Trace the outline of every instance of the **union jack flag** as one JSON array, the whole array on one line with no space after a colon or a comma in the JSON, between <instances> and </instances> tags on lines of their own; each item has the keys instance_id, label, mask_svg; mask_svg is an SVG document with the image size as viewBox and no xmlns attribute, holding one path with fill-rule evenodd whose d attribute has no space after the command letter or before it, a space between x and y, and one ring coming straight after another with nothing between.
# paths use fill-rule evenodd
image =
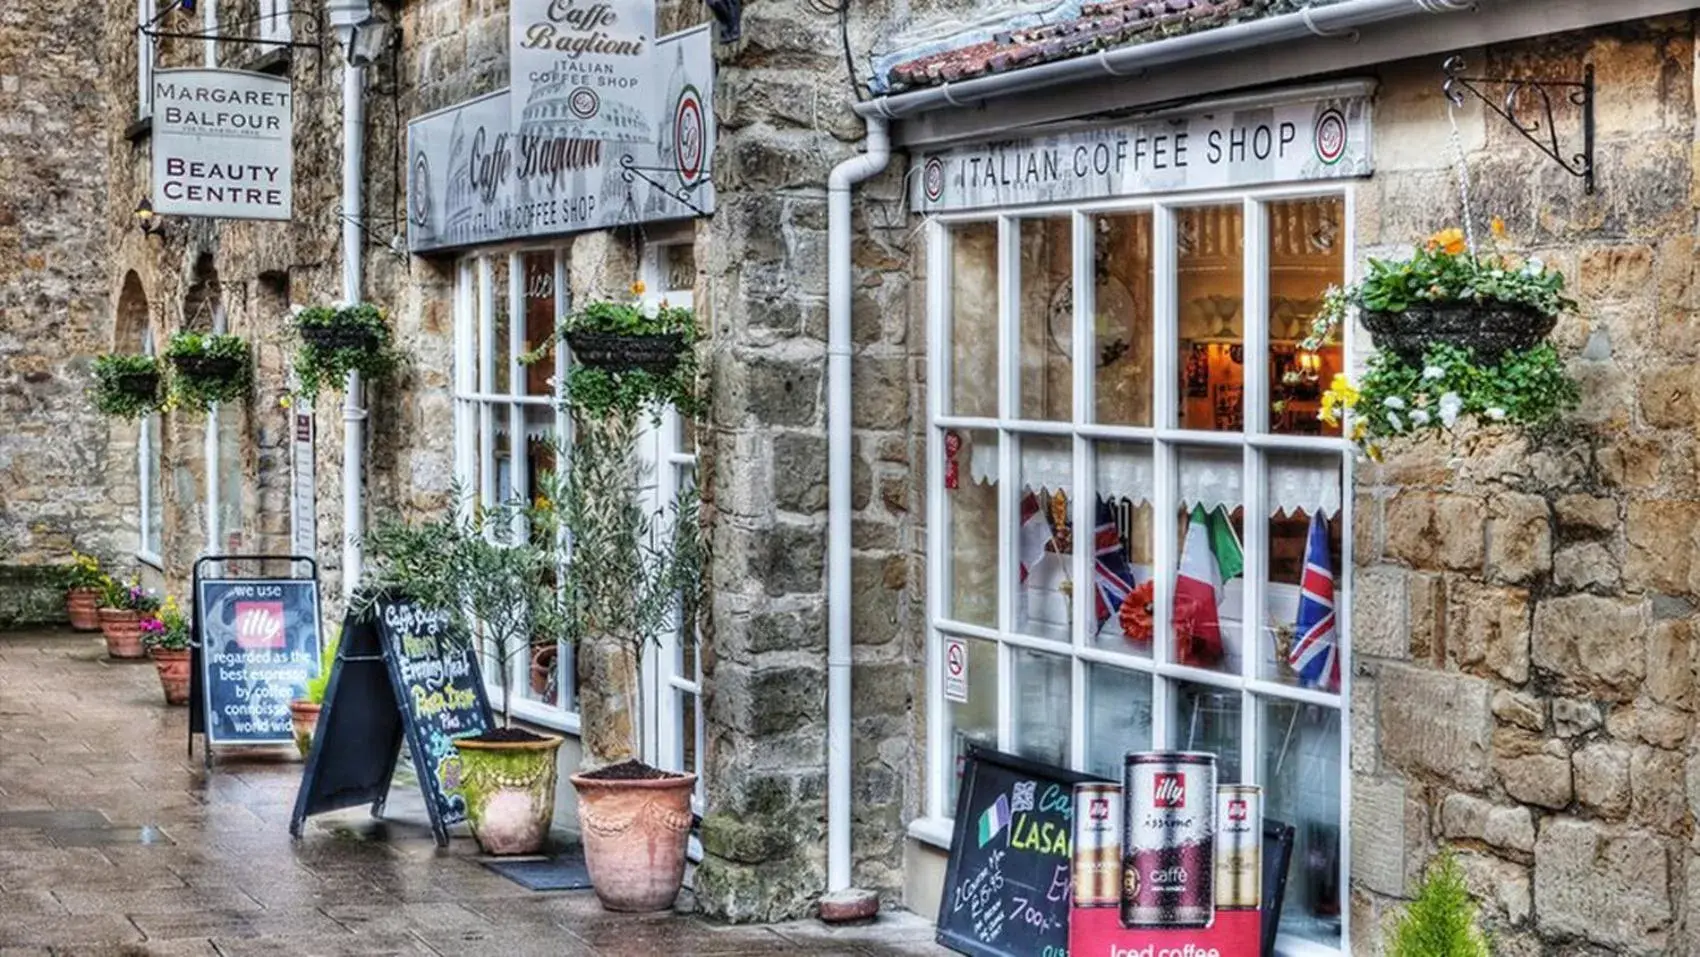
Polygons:
<instances>
[{"instance_id":1,"label":"union jack flag","mask_svg":"<svg viewBox=\"0 0 1700 957\"><path fill-rule=\"evenodd\" d=\"M1137 585L1134 571L1128 559L1112 506L1100 497L1096 503L1095 550L1094 580L1095 584L1095 603L1098 627L1102 628L1106 620L1119 612L1124 601Z\"/></svg>"},{"instance_id":2,"label":"union jack flag","mask_svg":"<svg viewBox=\"0 0 1700 957\"><path fill-rule=\"evenodd\" d=\"M1335 589L1326 523L1319 514L1312 514L1305 554L1295 626L1296 638L1289 655L1289 661L1303 686L1338 692L1340 685L1340 659L1337 638L1334 598Z\"/></svg>"}]
</instances>

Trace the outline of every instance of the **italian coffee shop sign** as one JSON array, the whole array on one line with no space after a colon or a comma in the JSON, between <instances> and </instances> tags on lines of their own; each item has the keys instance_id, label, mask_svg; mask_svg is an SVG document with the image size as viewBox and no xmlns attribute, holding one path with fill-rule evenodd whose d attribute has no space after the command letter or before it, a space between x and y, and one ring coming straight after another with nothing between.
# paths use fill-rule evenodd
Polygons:
<instances>
[{"instance_id":1,"label":"italian coffee shop sign","mask_svg":"<svg viewBox=\"0 0 1700 957\"><path fill-rule=\"evenodd\" d=\"M656 132L649 122L661 93L656 54L654 0L510 0L510 107L514 131L538 136L624 142L652 142Z\"/></svg>"},{"instance_id":2,"label":"italian coffee shop sign","mask_svg":"<svg viewBox=\"0 0 1700 957\"><path fill-rule=\"evenodd\" d=\"M1304 99L1279 105L1155 117L1113 126L1069 130L1038 137L955 148L922 156L913 186L915 208L923 212L1078 201L1150 194L1366 176L1372 172L1370 101L1366 95Z\"/></svg>"},{"instance_id":3,"label":"italian coffee shop sign","mask_svg":"<svg viewBox=\"0 0 1700 957\"><path fill-rule=\"evenodd\" d=\"M292 211L292 94L289 79L248 72L199 68L155 71L152 130L152 204L156 213L199 217L265 220L290 220Z\"/></svg>"}]
</instances>

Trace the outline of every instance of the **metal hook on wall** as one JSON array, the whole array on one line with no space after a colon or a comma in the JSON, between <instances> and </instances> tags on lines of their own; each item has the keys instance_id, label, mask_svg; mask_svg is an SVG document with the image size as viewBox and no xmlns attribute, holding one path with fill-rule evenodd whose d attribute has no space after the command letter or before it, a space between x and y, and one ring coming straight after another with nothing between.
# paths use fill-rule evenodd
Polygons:
<instances>
[{"instance_id":1,"label":"metal hook on wall","mask_svg":"<svg viewBox=\"0 0 1700 957\"><path fill-rule=\"evenodd\" d=\"M1451 56L1442 65L1446 77L1442 91L1454 107L1462 107L1467 93L1480 100L1489 109L1512 125L1515 130L1568 172L1584 181L1585 193L1592 195L1595 189L1595 81L1593 65L1586 65L1581 81L1470 77L1462 76L1467 65L1461 56ZM1581 151L1567 156L1558 136L1554 96L1561 96L1571 104L1580 108L1583 144ZM1479 87L1492 84L1508 87L1502 101L1491 100Z\"/></svg>"}]
</instances>

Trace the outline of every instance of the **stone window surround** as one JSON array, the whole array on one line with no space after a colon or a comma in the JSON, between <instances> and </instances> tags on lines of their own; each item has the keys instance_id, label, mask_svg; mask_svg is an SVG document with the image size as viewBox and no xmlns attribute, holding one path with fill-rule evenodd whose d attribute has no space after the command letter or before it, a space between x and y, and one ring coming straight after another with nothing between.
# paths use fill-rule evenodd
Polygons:
<instances>
[{"instance_id":1,"label":"stone window surround","mask_svg":"<svg viewBox=\"0 0 1700 957\"><path fill-rule=\"evenodd\" d=\"M1339 714L1339 827L1340 949L1351 939L1349 895L1350 829L1350 628L1352 520L1348 496L1343 495L1341 553L1335 557L1337 624L1341 658L1341 687L1338 694L1288 686L1257 675L1261 655L1244 654L1243 674L1215 674L1169 662L1166 650L1154 661L1093 649L1084 628L1074 628L1071 645L1015 634L1014 599L1000 596L997 629L946 620L942 610L947 580L944 534L928 534L929 609L927 751L936 758L928 762L923 816L910 823L909 837L944 849L949 847L954 821L948 801L952 755L947 704L943 701L943 638L953 635L995 642L1000 665L997 716L998 748L1010 751L1014 743L1011 666L1015 653L1029 650L1063 655L1072 661L1070 765L1082 769L1086 759L1087 664L1108 664L1154 677L1152 740L1166 741L1177 679L1242 693L1242 761L1249 784L1260 781L1259 701L1321 705ZM1069 205L986 209L934 216L926 227L928 343L950 343L951 224L1000 222L998 337L1008 344L1021 336L1011 271L1021 262L1019 218L1073 215L1076 248L1091 232L1084 215L1154 210L1160 247L1174 232L1165 209L1238 201L1246 203L1244 244L1248 275L1267 276L1268 233L1262 203L1334 196L1343 198L1342 232L1348 276L1353 268L1354 183L1332 183L1151 196ZM1118 439L1170 450L1159 462L1172 461L1175 447L1222 446L1246 449L1246 489L1262 489L1270 451L1339 454L1342 488L1351 489L1354 451L1345 440L1267 434L1267 425L1250 424L1246 434L1203 433L1172 428L1089 425L1090 386L1074 386L1074 423L1038 423L1011 418L954 417L943 413L948 397L948 348L934 345L928 355L928 529L945 529L944 434L948 429L990 429L1004 436L1049 432L1076 440L1076 471L1091 472L1089 440ZM1007 558L1018 535L1017 492L1000 492L998 537ZM1021 375L1006 359L998 363L1000 411L1019 411ZM1178 324L1159 279L1153 330L1156 343L1173 344ZM1267 349L1267 317L1251 308L1244 318L1244 351L1251 356ZM1340 954L1343 950L1282 935L1276 950L1283 955ZM1006 448L1000 489L1020 489L1020 459ZM1247 376L1245 406L1268 402L1267 375ZM1159 541L1175 544L1174 511L1159 520ZM1013 559L999 569L999 594L1007 596L1015 576ZM1246 648L1254 648L1260 616L1245 615ZM1247 568L1264 567L1256 554L1262 534L1247 542ZM1156 253L1155 269L1173 271L1174 255L1171 249ZM1246 289L1247 301L1266 293L1266 278ZM1171 349L1157 349L1158 363L1178 364ZM1347 329L1343 353L1352 362L1354 330ZM1090 609L1090 589L1081 589L1077 607ZM1157 422L1177 421L1162 414L1168 400L1159 397ZM1091 333L1076 319L1075 342ZM1173 477L1160 492L1173 495ZM1074 510L1076 528L1086 506Z\"/></svg>"}]
</instances>

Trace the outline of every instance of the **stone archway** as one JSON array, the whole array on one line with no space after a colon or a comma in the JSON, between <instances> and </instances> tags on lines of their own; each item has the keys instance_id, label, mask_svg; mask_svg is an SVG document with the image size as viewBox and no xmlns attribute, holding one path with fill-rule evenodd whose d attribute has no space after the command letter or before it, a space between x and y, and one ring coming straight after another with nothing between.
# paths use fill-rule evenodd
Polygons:
<instances>
[{"instance_id":1,"label":"stone archway","mask_svg":"<svg viewBox=\"0 0 1700 957\"><path fill-rule=\"evenodd\" d=\"M117 301L114 319L113 347L117 350L141 350L144 345L144 337L150 326L150 307L147 295L141 279L136 271L130 270L125 275Z\"/></svg>"}]
</instances>

